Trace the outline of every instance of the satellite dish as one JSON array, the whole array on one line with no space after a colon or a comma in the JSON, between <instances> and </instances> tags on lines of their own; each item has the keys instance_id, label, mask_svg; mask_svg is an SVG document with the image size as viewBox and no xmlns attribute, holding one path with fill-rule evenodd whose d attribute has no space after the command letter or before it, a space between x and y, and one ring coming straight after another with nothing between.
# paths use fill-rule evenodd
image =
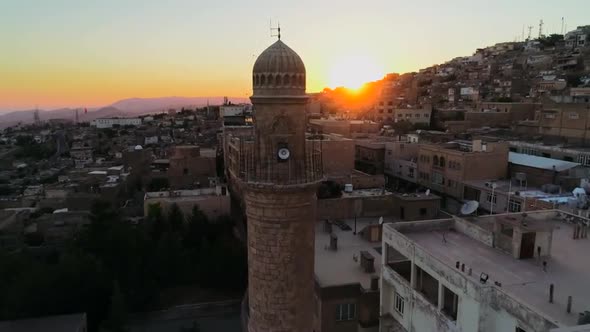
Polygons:
<instances>
[{"instance_id":1,"label":"satellite dish","mask_svg":"<svg viewBox=\"0 0 590 332\"><path fill-rule=\"evenodd\" d=\"M477 201L467 201L462 207L460 211L462 215L469 215L473 213L477 210L479 206L479 202Z\"/></svg>"},{"instance_id":2,"label":"satellite dish","mask_svg":"<svg viewBox=\"0 0 590 332\"><path fill-rule=\"evenodd\" d=\"M427 189L425 193L426 196L429 196L430 194L430 189Z\"/></svg>"},{"instance_id":3,"label":"satellite dish","mask_svg":"<svg viewBox=\"0 0 590 332\"><path fill-rule=\"evenodd\" d=\"M384 220L383 219L382 215L379 219L379 225L382 225Z\"/></svg>"}]
</instances>

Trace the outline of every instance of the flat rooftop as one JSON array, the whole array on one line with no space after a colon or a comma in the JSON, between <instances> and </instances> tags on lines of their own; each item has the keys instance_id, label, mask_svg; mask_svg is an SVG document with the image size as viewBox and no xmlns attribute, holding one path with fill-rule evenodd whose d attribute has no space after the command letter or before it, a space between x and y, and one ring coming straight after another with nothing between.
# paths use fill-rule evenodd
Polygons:
<instances>
[{"instance_id":1,"label":"flat rooftop","mask_svg":"<svg viewBox=\"0 0 590 332\"><path fill-rule=\"evenodd\" d=\"M376 196L374 197L392 195L392 192L390 192L381 188L369 188L367 189L356 189L351 192L348 192L342 191L342 197L363 197Z\"/></svg>"},{"instance_id":2,"label":"flat rooftop","mask_svg":"<svg viewBox=\"0 0 590 332\"><path fill-rule=\"evenodd\" d=\"M590 309L590 287L587 287L590 276L590 265L587 260L590 249L590 239L572 240L573 226L565 221L554 211L540 211L538 212L528 212L527 218L532 218L536 224L554 228L551 252L551 257L543 259L547 261L547 272L542 271L542 261L535 259L518 260L499 250L488 246L457 231L445 231L444 236L447 242L443 242L443 231L404 232L404 235L426 250L440 261L453 268L458 260L474 270L471 279L479 284L479 276L483 272L489 275L488 285L495 287L536 311L541 313L560 326L571 326L577 323L578 313ZM555 284L554 303L548 303L549 284ZM566 313L568 295L573 297L572 313ZM501 287L494 286L495 281L501 282Z\"/></svg>"},{"instance_id":3,"label":"flat rooftop","mask_svg":"<svg viewBox=\"0 0 590 332\"><path fill-rule=\"evenodd\" d=\"M409 193L393 192L391 194L400 199L405 200L411 201L422 200L438 200L442 198L439 198L441 197L429 192L427 195L425 192L417 193Z\"/></svg>"},{"instance_id":4,"label":"flat rooftop","mask_svg":"<svg viewBox=\"0 0 590 332\"><path fill-rule=\"evenodd\" d=\"M465 184L471 187L491 191L490 183L495 183L496 186L494 191L500 193L509 193L514 196L517 191L520 197L546 199L550 200L553 198L557 199L562 198L566 199L574 196L571 192L564 191L560 193L554 194L545 192L540 188L525 186L521 186L515 179L511 184L510 180L472 180L468 181L465 181Z\"/></svg>"},{"instance_id":5,"label":"flat rooftop","mask_svg":"<svg viewBox=\"0 0 590 332\"><path fill-rule=\"evenodd\" d=\"M370 289L371 276L380 276L381 272L381 249L382 245L381 241L375 242L370 242L361 237L360 231L367 226L373 224L377 225L379 222L379 218L357 218L357 235L353 235L354 229L354 219L338 220L333 220L334 223L339 223L342 227L335 224L332 225L332 233L338 237L338 250L334 251L329 249L330 239L330 234L324 231L324 221L316 222L315 247L315 272L316 278L321 287L335 286L359 283L366 289ZM360 252L364 250L369 252L374 258L375 273L365 273L360 264ZM392 222L388 218L384 218L384 222ZM352 258L357 256L357 262Z\"/></svg>"}]
</instances>

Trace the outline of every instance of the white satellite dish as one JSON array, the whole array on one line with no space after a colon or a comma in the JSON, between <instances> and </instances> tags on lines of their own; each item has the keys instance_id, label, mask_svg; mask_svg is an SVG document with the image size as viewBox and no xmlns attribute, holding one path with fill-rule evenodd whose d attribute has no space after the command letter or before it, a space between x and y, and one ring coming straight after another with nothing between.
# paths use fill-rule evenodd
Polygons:
<instances>
[{"instance_id":1,"label":"white satellite dish","mask_svg":"<svg viewBox=\"0 0 590 332\"><path fill-rule=\"evenodd\" d=\"M382 216L379 218L379 225L382 225L384 220Z\"/></svg>"},{"instance_id":2,"label":"white satellite dish","mask_svg":"<svg viewBox=\"0 0 590 332\"><path fill-rule=\"evenodd\" d=\"M477 201L472 201L467 201L462 207L460 211L462 215L469 215L473 213L477 210L479 206L479 202Z\"/></svg>"},{"instance_id":3,"label":"white satellite dish","mask_svg":"<svg viewBox=\"0 0 590 332\"><path fill-rule=\"evenodd\" d=\"M429 196L430 194L430 189L427 189L425 193L426 196Z\"/></svg>"}]
</instances>

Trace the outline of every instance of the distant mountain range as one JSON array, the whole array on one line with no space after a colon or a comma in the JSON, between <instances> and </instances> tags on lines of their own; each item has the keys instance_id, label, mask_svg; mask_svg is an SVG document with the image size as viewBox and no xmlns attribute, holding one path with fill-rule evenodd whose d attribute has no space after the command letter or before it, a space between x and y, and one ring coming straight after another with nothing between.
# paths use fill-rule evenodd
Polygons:
<instances>
[{"instance_id":1,"label":"distant mountain range","mask_svg":"<svg viewBox=\"0 0 590 332\"><path fill-rule=\"evenodd\" d=\"M159 98L132 98L120 100L108 106L97 108L89 108L87 113L84 113L83 109L79 109L79 121L91 121L97 118L110 117L130 117L166 111L171 108L178 108L185 107L189 108L202 107L208 105L222 105L224 97L163 97ZM34 122L34 114L35 110L23 110L19 111L5 112L0 113L0 128L4 128L19 124L29 124ZM51 110L39 110L39 117L41 121L46 121L50 119L75 119L75 109L71 108L62 108ZM233 103L246 103L250 100L246 98L228 98Z\"/></svg>"}]
</instances>

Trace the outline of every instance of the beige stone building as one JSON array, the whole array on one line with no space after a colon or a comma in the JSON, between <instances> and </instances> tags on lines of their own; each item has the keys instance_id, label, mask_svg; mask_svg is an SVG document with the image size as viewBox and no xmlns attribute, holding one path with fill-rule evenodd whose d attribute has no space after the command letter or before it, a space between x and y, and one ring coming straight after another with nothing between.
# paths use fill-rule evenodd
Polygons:
<instances>
[{"instance_id":1,"label":"beige stone building","mask_svg":"<svg viewBox=\"0 0 590 332\"><path fill-rule=\"evenodd\" d=\"M507 142L487 142L480 140L472 141L457 141L441 144L425 144L420 147L417 165L418 167L417 173L418 183L435 191L462 200L463 192L463 183L468 180L493 179L505 178L507 174L509 146Z\"/></svg>"},{"instance_id":2,"label":"beige stone building","mask_svg":"<svg viewBox=\"0 0 590 332\"><path fill-rule=\"evenodd\" d=\"M427 104L420 107L412 108L400 108L389 105L385 105L377 104L375 112L375 117L377 121L386 122L390 122L407 121L413 124L421 124L427 126L430 124L432 112L432 105Z\"/></svg>"},{"instance_id":3,"label":"beige stone building","mask_svg":"<svg viewBox=\"0 0 590 332\"><path fill-rule=\"evenodd\" d=\"M468 121L470 127L479 127L488 126L492 127L505 126L509 126L519 121L535 119L535 113L542 108L542 104L534 103L492 102L482 102L477 104L475 108L465 113L465 121Z\"/></svg>"}]
</instances>

